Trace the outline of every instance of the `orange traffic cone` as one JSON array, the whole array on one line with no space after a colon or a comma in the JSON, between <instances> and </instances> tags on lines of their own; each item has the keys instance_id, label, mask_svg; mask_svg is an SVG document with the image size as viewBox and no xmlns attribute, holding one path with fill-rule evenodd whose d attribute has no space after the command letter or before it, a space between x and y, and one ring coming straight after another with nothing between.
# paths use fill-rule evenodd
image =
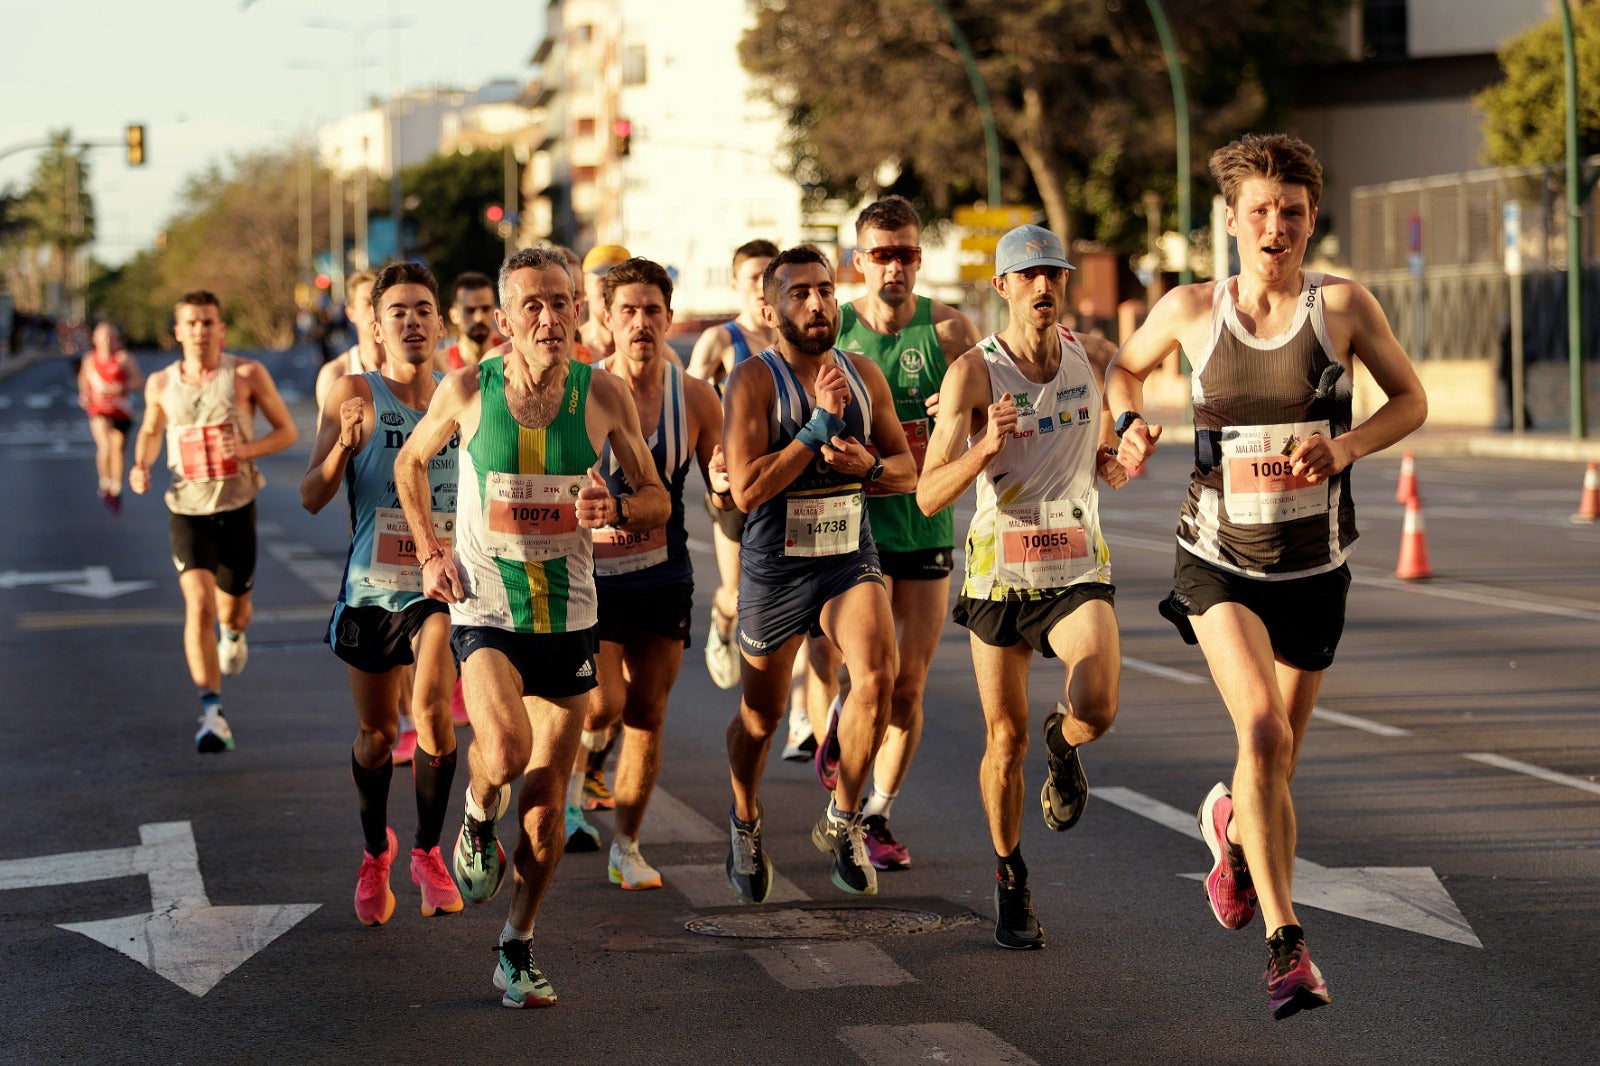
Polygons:
<instances>
[{"instance_id":1,"label":"orange traffic cone","mask_svg":"<svg viewBox=\"0 0 1600 1066\"><path fill-rule=\"evenodd\" d=\"M1399 559L1395 573L1397 578L1407 580L1431 578L1432 574L1427 551L1424 520L1420 500L1414 496L1406 505Z\"/></svg>"},{"instance_id":2,"label":"orange traffic cone","mask_svg":"<svg viewBox=\"0 0 1600 1066\"><path fill-rule=\"evenodd\" d=\"M1418 499L1415 472L1415 458L1413 452L1406 452L1403 456L1395 501L1399 503L1406 504Z\"/></svg>"},{"instance_id":3,"label":"orange traffic cone","mask_svg":"<svg viewBox=\"0 0 1600 1066\"><path fill-rule=\"evenodd\" d=\"M1571 521L1577 523L1593 523L1600 518L1600 463L1588 462L1583 480L1579 512L1571 516Z\"/></svg>"}]
</instances>

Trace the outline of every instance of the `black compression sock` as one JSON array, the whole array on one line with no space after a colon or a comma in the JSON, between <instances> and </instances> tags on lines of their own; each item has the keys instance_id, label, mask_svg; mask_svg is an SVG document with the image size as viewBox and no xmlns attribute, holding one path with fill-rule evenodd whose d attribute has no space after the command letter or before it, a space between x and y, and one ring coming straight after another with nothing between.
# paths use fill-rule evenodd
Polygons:
<instances>
[{"instance_id":1,"label":"black compression sock","mask_svg":"<svg viewBox=\"0 0 1600 1066\"><path fill-rule=\"evenodd\" d=\"M1019 844L1008 856L997 855L997 869L996 874L997 880L1003 884L1021 884L1027 880L1027 868L1022 856Z\"/></svg>"},{"instance_id":2,"label":"black compression sock","mask_svg":"<svg viewBox=\"0 0 1600 1066\"><path fill-rule=\"evenodd\" d=\"M413 847L428 852L439 843L457 763L457 752L435 756L418 745L412 762L415 785L418 825Z\"/></svg>"},{"instance_id":3,"label":"black compression sock","mask_svg":"<svg viewBox=\"0 0 1600 1066\"><path fill-rule=\"evenodd\" d=\"M358 809L366 850L374 856L382 856L388 849L386 807L393 770L392 756L376 769L363 767L352 752L351 764L353 777L358 791Z\"/></svg>"}]
</instances>

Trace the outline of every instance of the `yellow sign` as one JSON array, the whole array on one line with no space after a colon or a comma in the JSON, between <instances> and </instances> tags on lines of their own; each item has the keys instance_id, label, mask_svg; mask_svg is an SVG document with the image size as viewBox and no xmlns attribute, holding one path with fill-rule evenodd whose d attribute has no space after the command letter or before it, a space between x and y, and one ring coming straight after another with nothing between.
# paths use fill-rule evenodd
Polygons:
<instances>
[{"instance_id":1,"label":"yellow sign","mask_svg":"<svg viewBox=\"0 0 1600 1066\"><path fill-rule=\"evenodd\" d=\"M993 205L974 204L957 207L953 213L953 221L960 227L976 230L991 229L1003 232L1034 221L1042 215L1039 208L1026 205Z\"/></svg>"},{"instance_id":2,"label":"yellow sign","mask_svg":"<svg viewBox=\"0 0 1600 1066\"><path fill-rule=\"evenodd\" d=\"M1000 240L1001 234L991 232L966 235L961 238L959 247L963 251L986 253L992 256Z\"/></svg>"},{"instance_id":3,"label":"yellow sign","mask_svg":"<svg viewBox=\"0 0 1600 1066\"><path fill-rule=\"evenodd\" d=\"M968 262L960 264L960 280L964 282L981 282L989 280L994 275L993 262Z\"/></svg>"}]
</instances>

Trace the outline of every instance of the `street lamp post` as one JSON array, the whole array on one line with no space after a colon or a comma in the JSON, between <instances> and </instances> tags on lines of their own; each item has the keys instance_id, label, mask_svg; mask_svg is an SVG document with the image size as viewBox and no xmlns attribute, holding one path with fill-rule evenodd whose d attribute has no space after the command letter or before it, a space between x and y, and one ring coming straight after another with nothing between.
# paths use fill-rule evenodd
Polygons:
<instances>
[{"instance_id":1,"label":"street lamp post","mask_svg":"<svg viewBox=\"0 0 1600 1066\"><path fill-rule=\"evenodd\" d=\"M980 112L985 141L987 168L987 197L990 206L998 206L1004 203L1001 185L998 133L986 85L964 33L951 15L943 0L929 0L946 24L952 40L960 55Z\"/></svg>"},{"instance_id":2,"label":"street lamp post","mask_svg":"<svg viewBox=\"0 0 1600 1066\"><path fill-rule=\"evenodd\" d=\"M1577 71L1573 28L1569 0L1560 0L1564 46L1566 150L1567 266L1568 346L1571 437L1579 440L1586 436L1586 388L1583 358L1582 253L1581 175L1578 150ZM1520 414L1513 409L1513 422Z\"/></svg>"},{"instance_id":3,"label":"street lamp post","mask_svg":"<svg viewBox=\"0 0 1600 1066\"><path fill-rule=\"evenodd\" d=\"M1185 83L1176 47L1161 0L1146 0L1164 53L1173 95L1176 127L1178 227L1184 241L1184 256L1179 278L1181 284L1188 284L1194 279L1189 264L1189 246L1192 212L1191 196L1190 123Z\"/></svg>"}]
</instances>

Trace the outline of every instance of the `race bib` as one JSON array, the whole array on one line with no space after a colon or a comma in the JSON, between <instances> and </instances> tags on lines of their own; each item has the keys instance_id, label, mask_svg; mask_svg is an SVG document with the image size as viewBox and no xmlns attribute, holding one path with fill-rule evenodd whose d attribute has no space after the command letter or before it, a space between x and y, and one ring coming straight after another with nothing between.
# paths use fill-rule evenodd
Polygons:
<instances>
[{"instance_id":1,"label":"race bib","mask_svg":"<svg viewBox=\"0 0 1600 1066\"><path fill-rule=\"evenodd\" d=\"M998 519L997 581L1006 587L1038 589L1062 588L1097 570L1097 511L1095 501L1065 499L1040 504L1000 508Z\"/></svg>"},{"instance_id":2,"label":"race bib","mask_svg":"<svg viewBox=\"0 0 1600 1066\"><path fill-rule=\"evenodd\" d=\"M492 471L486 474L484 496L484 540L486 549L493 554L525 562L535 562L571 553L581 542L576 504L584 479L578 476L512 474Z\"/></svg>"},{"instance_id":3,"label":"race bib","mask_svg":"<svg viewBox=\"0 0 1600 1066\"><path fill-rule=\"evenodd\" d=\"M661 527L644 532L627 531L608 526L593 530L594 573L598 576L614 576L642 570L666 562L668 558L665 527Z\"/></svg>"},{"instance_id":4,"label":"race bib","mask_svg":"<svg viewBox=\"0 0 1600 1066\"><path fill-rule=\"evenodd\" d=\"M239 468L235 427L231 421L216 424L177 426L175 430L178 458L178 472L185 481L215 481L237 476Z\"/></svg>"},{"instance_id":5,"label":"race bib","mask_svg":"<svg viewBox=\"0 0 1600 1066\"><path fill-rule=\"evenodd\" d=\"M858 549L863 502L862 493L852 492L842 495L810 497L791 497L787 498L785 556L824 557L850 553Z\"/></svg>"},{"instance_id":6,"label":"race bib","mask_svg":"<svg viewBox=\"0 0 1600 1066\"><path fill-rule=\"evenodd\" d=\"M1230 521L1243 525L1268 525L1327 513L1330 504L1327 483L1315 484L1293 473L1289 457L1300 443L1313 434L1330 435L1328 420L1311 422L1226 428L1221 434L1221 458L1225 510Z\"/></svg>"},{"instance_id":7,"label":"race bib","mask_svg":"<svg viewBox=\"0 0 1600 1066\"><path fill-rule=\"evenodd\" d=\"M929 442L930 424L927 418L901 422L901 425L919 475L922 469ZM879 482L870 482L865 484L865 491L868 496L879 496L900 495L884 488ZM880 455L875 447L868 445L866 449L875 456Z\"/></svg>"},{"instance_id":8,"label":"race bib","mask_svg":"<svg viewBox=\"0 0 1600 1066\"><path fill-rule=\"evenodd\" d=\"M374 530L368 580L374 586L405 592L422 592L421 568L417 560L416 544L402 510L398 508L376 508L374 514ZM448 548L453 544L454 513L433 512L432 517L434 533L441 546Z\"/></svg>"}]
</instances>

